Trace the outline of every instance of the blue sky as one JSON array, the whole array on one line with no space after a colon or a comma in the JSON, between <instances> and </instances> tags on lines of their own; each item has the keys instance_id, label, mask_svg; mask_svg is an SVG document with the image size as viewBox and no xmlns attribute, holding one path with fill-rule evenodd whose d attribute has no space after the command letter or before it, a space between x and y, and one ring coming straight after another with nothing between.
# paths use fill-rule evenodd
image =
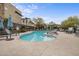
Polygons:
<instances>
[{"instance_id":1,"label":"blue sky","mask_svg":"<svg viewBox=\"0 0 79 59\"><path fill-rule=\"evenodd\" d=\"M66 17L73 16L79 16L79 4L75 3L17 3L12 5L16 6L15 7L22 11L22 15L25 17L33 18L34 17L42 17L45 21L47 23L51 21L52 21L59 24L64 20L68 18Z\"/></svg>"}]
</instances>

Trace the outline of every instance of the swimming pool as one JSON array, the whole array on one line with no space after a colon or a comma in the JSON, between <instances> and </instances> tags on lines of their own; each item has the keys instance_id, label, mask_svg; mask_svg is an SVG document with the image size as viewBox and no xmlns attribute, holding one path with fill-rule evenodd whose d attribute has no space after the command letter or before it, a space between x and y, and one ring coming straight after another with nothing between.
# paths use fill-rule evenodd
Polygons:
<instances>
[{"instance_id":1,"label":"swimming pool","mask_svg":"<svg viewBox=\"0 0 79 59\"><path fill-rule=\"evenodd\" d=\"M56 39L54 38L56 37L52 36L49 37L44 34L48 31L35 31L33 32L28 34L24 34L20 36L20 39L25 41L36 42L49 41Z\"/></svg>"}]
</instances>

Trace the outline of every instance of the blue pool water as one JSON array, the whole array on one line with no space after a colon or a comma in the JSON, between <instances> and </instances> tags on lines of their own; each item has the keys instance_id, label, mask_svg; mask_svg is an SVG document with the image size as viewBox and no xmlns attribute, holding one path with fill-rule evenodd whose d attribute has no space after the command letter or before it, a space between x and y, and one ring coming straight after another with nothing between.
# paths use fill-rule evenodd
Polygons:
<instances>
[{"instance_id":1,"label":"blue pool water","mask_svg":"<svg viewBox=\"0 0 79 59\"><path fill-rule=\"evenodd\" d=\"M44 34L48 31L34 31L34 32L27 34L21 35L20 38L21 40L33 42L39 42L46 41L50 41L55 39L55 37L49 37Z\"/></svg>"}]
</instances>

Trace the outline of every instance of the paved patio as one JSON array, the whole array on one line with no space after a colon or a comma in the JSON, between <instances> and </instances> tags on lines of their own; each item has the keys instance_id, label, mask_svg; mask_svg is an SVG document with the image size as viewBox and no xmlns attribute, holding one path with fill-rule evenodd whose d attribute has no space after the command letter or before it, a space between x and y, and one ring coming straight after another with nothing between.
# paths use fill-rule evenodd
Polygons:
<instances>
[{"instance_id":1,"label":"paved patio","mask_svg":"<svg viewBox=\"0 0 79 59\"><path fill-rule=\"evenodd\" d=\"M0 55L4 56L2 55L9 56L79 56L79 37L76 37L75 34L68 34L63 32L59 32L59 34L55 40L46 42L26 42L21 40L17 37L15 37L16 39L8 41L4 40L1 40L0 43Z\"/></svg>"}]
</instances>

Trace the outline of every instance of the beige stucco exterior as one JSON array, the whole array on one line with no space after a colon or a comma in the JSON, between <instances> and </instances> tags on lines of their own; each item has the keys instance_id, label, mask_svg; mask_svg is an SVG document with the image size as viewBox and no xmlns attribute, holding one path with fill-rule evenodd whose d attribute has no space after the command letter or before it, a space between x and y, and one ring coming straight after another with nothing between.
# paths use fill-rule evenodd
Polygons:
<instances>
[{"instance_id":1,"label":"beige stucco exterior","mask_svg":"<svg viewBox=\"0 0 79 59\"><path fill-rule=\"evenodd\" d=\"M22 24L26 25L27 26L31 26L35 27L35 25L33 21L29 18L22 18Z\"/></svg>"},{"instance_id":2,"label":"beige stucco exterior","mask_svg":"<svg viewBox=\"0 0 79 59\"><path fill-rule=\"evenodd\" d=\"M0 3L0 15L3 19L4 21L4 19L9 17L11 15L13 19L13 23L15 24L14 27L16 27L16 25L29 26L34 26L34 24L29 17L27 20L26 18L22 18L21 11L16 8L16 7L9 3Z\"/></svg>"},{"instance_id":3,"label":"beige stucco exterior","mask_svg":"<svg viewBox=\"0 0 79 59\"><path fill-rule=\"evenodd\" d=\"M0 3L0 15L3 19L4 15L4 4Z\"/></svg>"},{"instance_id":4,"label":"beige stucco exterior","mask_svg":"<svg viewBox=\"0 0 79 59\"><path fill-rule=\"evenodd\" d=\"M21 23L25 25L27 25L27 19L23 18L22 19Z\"/></svg>"},{"instance_id":5,"label":"beige stucco exterior","mask_svg":"<svg viewBox=\"0 0 79 59\"><path fill-rule=\"evenodd\" d=\"M4 20L4 18L8 18L10 14L12 16L13 20L14 23L19 24L23 24L21 23L22 19L21 21L22 14L21 16L21 11L16 8L16 7L9 3L0 3L0 15Z\"/></svg>"}]
</instances>

